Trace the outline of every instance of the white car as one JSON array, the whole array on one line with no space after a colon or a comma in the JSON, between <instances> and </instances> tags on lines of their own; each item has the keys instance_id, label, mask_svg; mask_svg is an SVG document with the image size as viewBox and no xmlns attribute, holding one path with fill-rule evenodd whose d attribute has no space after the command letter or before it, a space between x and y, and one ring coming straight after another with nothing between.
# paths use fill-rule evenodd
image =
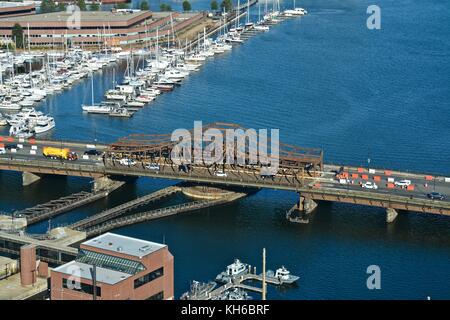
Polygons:
<instances>
[{"instance_id":1,"label":"white car","mask_svg":"<svg viewBox=\"0 0 450 320\"><path fill-rule=\"evenodd\" d=\"M132 160L133 159L124 158L119 160L119 164L125 166L132 166L136 165L136 161Z\"/></svg>"},{"instance_id":2,"label":"white car","mask_svg":"<svg viewBox=\"0 0 450 320\"><path fill-rule=\"evenodd\" d=\"M378 189L378 187L375 183L371 182L367 181L369 182L366 182L363 184L362 185L363 188L370 189L376 189L374 190Z\"/></svg>"},{"instance_id":3,"label":"white car","mask_svg":"<svg viewBox=\"0 0 450 320\"><path fill-rule=\"evenodd\" d=\"M6 154L6 149L4 147L0 147L0 154Z\"/></svg>"},{"instance_id":4,"label":"white car","mask_svg":"<svg viewBox=\"0 0 450 320\"><path fill-rule=\"evenodd\" d=\"M216 173L215 171L215 175L219 177L227 177L227 174L225 172L221 171L217 171Z\"/></svg>"},{"instance_id":5,"label":"white car","mask_svg":"<svg viewBox=\"0 0 450 320\"><path fill-rule=\"evenodd\" d=\"M397 186L402 187L406 187L410 185L411 185L411 181L409 180L400 180L402 181L397 181L394 183L396 187Z\"/></svg>"},{"instance_id":6,"label":"white car","mask_svg":"<svg viewBox=\"0 0 450 320\"><path fill-rule=\"evenodd\" d=\"M159 171L160 169L159 165L150 163L150 164L145 165L145 168L151 170L155 170Z\"/></svg>"}]
</instances>

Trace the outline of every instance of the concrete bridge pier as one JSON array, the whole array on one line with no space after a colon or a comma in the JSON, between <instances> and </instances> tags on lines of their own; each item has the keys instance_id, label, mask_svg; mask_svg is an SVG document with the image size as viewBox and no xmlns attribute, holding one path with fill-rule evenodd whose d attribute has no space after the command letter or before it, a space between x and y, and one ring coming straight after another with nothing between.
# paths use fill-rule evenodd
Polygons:
<instances>
[{"instance_id":1,"label":"concrete bridge pier","mask_svg":"<svg viewBox=\"0 0 450 320\"><path fill-rule=\"evenodd\" d=\"M310 198L305 197L300 194L299 195L298 210L306 214L309 214L314 211L318 204L313 200Z\"/></svg>"},{"instance_id":2,"label":"concrete bridge pier","mask_svg":"<svg viewBox=\"0 0 450 320\"><path fill-rule=\"evenodd\" d=\"M115 181L111 179L107 176L102 176L102 177L94 179L93 184L93 192L97 192L105 190L109 190L115 183Z\"/></svg>"},{"instance_id":3,"label":"concrete bridge pier","mask_svg":"<svg viewBox=\"0 0 450 320\"><path fill-rule=\"evenodd\" d=\"M22 185L25 186L31 185L33 183L41 179L41 175L29 172L23 172L22 175Z\"/></svg>"},{"instance_id":4,"label":"concrete bridge pier","mask_svg":"<svg viewBox=\"0 0 450 320\"><path fill-rule=\"evenodd\" d=\"M386 208L386 221L387 223L391 223L395 220L398 215L398 211L392 208Z\"/></svg>"}]
</instances>

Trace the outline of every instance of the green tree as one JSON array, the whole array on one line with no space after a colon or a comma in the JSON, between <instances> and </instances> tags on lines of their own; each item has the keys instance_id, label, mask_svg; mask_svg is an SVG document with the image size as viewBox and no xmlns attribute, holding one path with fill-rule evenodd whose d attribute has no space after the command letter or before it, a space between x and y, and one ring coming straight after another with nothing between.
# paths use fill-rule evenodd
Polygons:
<instances>
[{"instance_id":1,"label":"green tree","mask_svg":"<svg viewBox=\"0 0 450 320\"><path fill-rule=\"evenodd\" d=\"M54 1L52 0L42 0L40 8L41 12L44 13L54 12L56 10L56 6Z\"/></svg>"},{"instance_id":2,"label":"green tree","mask_svg":"<svg viewBox=\"0 0 450 320\"><path fill-rule=\"evenodd\" d=\"M87 6L86 5L85 0L77 0L76 3L76 4L80 9L81 11L85 11L87 10Z\"/></svg>"},{"instance_id":3,"label":"green tree","mask_svg":"<svg viewBox=\"0 0 450 320\"><path fill-rule=\"evenodd\" d=\"M172 11L171 5L165 4L166 3L161 3L160 6L160 11Z\"/></svg>"},{"instance_id":4,"label":"green tree","mask_svg":"<svg viewBox=\"0 0 450 320\"><path fill-rule=\"evenodd\" d=\"M230 12L232 9L232 0L223 0L221 4L221 9L223 10L224 8L226 12Z\"/></svg>"},{"instance_id":5,"label":"green tree","mask_svg":"<svg viewBox=\"0 0 450 320\"><path fill-rule=\"evenodd\" d=\"M20 24L17 23L13 25L12 32L12 38L15 43L16 43L18 49L19 48L23 48L24 37L23 36L23 29Z\"/></svg>"},{"instance_id":6,"label":"green tree","mask_svg":"<svg viewBox=\"0 0 450 320\"><path fill-rule=\"evenodd\" d=\"M93 3L89 5L89 10L92 11L98 11L100 10L100 6L99 3Z\"/></svg>"},{"instance_id":7,"label":"green tree","mask_svg":"<svg viewBox=\"0 0 450 320\"><path fill-rule=\"evenodd\" d=\"M128 9L129 7L127 3L118 3L117 5L117 9Z\"/></svg>"},{"instance_id":8,"label":"green tree","mask_svg":"<svg viewBox=\"0 0 450 320\"><path fill-rule=\"evenodd\" d=\"M63 2L59 2L57 8L58 11L66 11L67 6L66 3Z\"/></svg>"},{"instance_id":9,"label":"green tree","mask_svg":"<svg viewBox=\"0 0 450 320\"><path fill-rule=\"evenodd\" d=\"M148 10L150 9L149 6L148 2L145 0L143 0L140 4L140 9L143 10Z\"/></svg>"},{"instance_id":10,"label":"green tree","mask_svg":"<svg viewBox=\"0 0 450 320\"><path fill-rule=\"evenodd\" d=\"M218 2L215 0L213 0L211 3L211 10L213 11L217 11L219 8Z\"/></svg>"},{"instance_id":11,"label":"green tree","mask_svg":"<svg viewBox=\"0 0 450 320\"><path fill-rule=\"evenodd\" d=\"M188 0L184 0L182 4L183 10L184 11L191 11L192 9L190 2Z\"/></svg>"}]
</instances>

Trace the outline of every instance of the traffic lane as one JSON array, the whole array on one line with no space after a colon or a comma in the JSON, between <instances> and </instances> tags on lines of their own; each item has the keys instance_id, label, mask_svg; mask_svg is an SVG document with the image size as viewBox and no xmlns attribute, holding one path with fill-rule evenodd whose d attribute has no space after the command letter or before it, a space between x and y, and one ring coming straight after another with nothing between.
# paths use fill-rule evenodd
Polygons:
<instances>
[{"instance_id":1,"label":"traffic lane","mask_svg":"<svg viewBox=\"0 0 450 320\"><path fill-rule=\"evenodd\" d=\"M414 194L418 192L420 194L426 195L431 192L438 192L446 196L450 195L450 183L443 180L436 180L430 181L425 179L425 174L422 179L418 178L414 178L404 179L404 176L398 175L388 175L390 176L364 173L362 174L367 175L367 179L361 179L361 173L355 172L358 176L358 178L352 179L351 176L352 171L350 174L349 181L354 181L354 184L359 185L368 181L376 183L379 188L387 188L387 183L395 183L395 181L410 180L412 185L414 185L414 190L408 190L394 184L394 188L389 188L393 193L398 192L405 192L405 194ZM325 172L324 175L325 176L336 184L339 184L339 182L335 177L336 174L333 172ZM374 176L379 176L381 181L374 181ZM388 178L394 179L394 182L388 180Z\"/></svg>"},{"instance_id":2,"label":"traffic lane","mask_svg":"<svg viewBox=\"0 0 450 320\"><path fill-rule=\"evenodd\" d=\"M18 148L14 148L11 150L6 149L6 155L15 157L17 155L24 155L32 157L35 156L40 156L48 160L43 154L43 149L45 146L40 147L32 144L17 144ZM69 148L69 150L77 154L79 160L86 161L92 161L99 162L103 161L102 156L90 155L84 155L85 152L93 149L77 148ZM64 146L61 147L64 148Z\"/></svg>"}]
</instances>

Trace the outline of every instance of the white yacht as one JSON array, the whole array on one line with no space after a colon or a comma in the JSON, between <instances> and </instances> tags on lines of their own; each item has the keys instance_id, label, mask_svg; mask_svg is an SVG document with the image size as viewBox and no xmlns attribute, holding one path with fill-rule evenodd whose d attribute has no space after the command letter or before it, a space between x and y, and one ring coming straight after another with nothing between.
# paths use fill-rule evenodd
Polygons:
<instances>
[{"instance_id":1,"label":"white yacht","mask_svg":"<svg viewBox=\"0 0 450 320\"><path fill-rule=\"evenodd\" d=\"M227 283L233 281L235 278L248 273L249 271L249 265L241 262L239 259L235 259L235 261L231 264L227 266L226 271L221 272L216 278L216 281L220 283Z\"/></svg>"},{"instance_id":2,"label":"white yacht","mask_svg":"<svg viewBox=\"0 0 450 320\"><path fill-rule=\"evenodd\" d=\"M20 138L28 138L34 135L34 133L25 122L24 122L19 123L19 124L11 126L9 132L10 135L13 136Z\"/></svg>"},{"instance_id":3,"label":"white yacht","mask_svg":"<svg viewBox=\"0 0 450 320\"><path fill-rule=\"evenodd\" d=\"M288 9L284 11L285 16L287 14L298 16L307 14L307 11L305 9L297 7L297 8L292 9Z\"/></svg>"},{"instance_id":4,"label":"white yacht","mask_svg":"<svg viewBox=\"0 0 450 320\"><path fill-rule=\"evenodd\" d=\"M300 278L297 276L291 275L289 271L283 266L282 267L277 269L274 274L273 270L268 270L266 274L267 277L270 278L276 279L278 281L282 284L291 284L297 281Z\"/></svg>"},{"instance_id":5,"label":"white yacht","mask_svg":"<svg viewBox=\"0 0 450 320\"><path fill-rule=\"evenodd\" d=\"M33 131L37 134L43 133L52 129L55 127L55 122L53 117L49 117L47 116L45 121L40 121L36 123L37 124L33 126Z\"/></svg>"},{"instance_id":6,"label":"white yacht","mask_svg":"<svg viewBox=\"0 0 450 320\"><path fill-rule=\"evenodd\" d=\"M19 105L19 104L12 101L13 100L7 99L5 98L4 100L0 102L0 109L6 110L17 111L21 109L23 107Z\"/></svg>"},{"instance_id":7,"label":"white yacht","mask_svg":"<svg viewBox=\"0 0 450 320\"><path fill-rule=\"evenodd\" d=\"M0 126L4 126L8 124L7 120L1 113L0 115Z\"/></svg>"}]
</instances>

